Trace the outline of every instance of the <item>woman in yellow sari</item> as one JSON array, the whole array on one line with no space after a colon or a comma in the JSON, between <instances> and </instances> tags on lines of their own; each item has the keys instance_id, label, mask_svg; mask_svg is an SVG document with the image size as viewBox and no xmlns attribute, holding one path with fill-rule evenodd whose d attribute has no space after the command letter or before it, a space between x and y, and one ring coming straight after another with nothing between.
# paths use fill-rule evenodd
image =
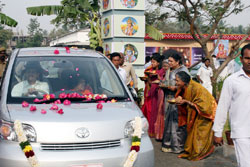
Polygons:
<instances>
[{"instance_id":1,"label":"woman in yellow sari","mask_svg":"<svg viewBox=\"0 0 250 167\"><path fill-rule=\"evenodd\" d=\"M213 134L212 127L216 109L217 104L213 96L200 84L192 80L189 75L185 72L181 71L176 74L176 85L178 89L176 96L176 103L181 109L178 111L183 113L178 113L179 117L179 124L185 123L187 126L187 137L184 148L185 152L177 156L181 158L186 158L193 161L200 160L206 157L211 154L214 150L213 139ZM186 117L181 117L183 115Z\"/></svg>"}]
</instances>

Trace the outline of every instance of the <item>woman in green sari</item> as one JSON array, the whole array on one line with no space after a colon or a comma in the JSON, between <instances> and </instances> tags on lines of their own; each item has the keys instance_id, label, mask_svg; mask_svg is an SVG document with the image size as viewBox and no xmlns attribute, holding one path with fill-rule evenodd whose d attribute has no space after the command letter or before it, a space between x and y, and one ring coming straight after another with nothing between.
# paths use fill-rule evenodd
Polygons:
<instances>
[{"instance_id":1,"label":"woman in green sari","mask_svg":"<svg viewBox=\"0 0 250 167\"><path fill-rule=\"evenodd\" d=\"M176 74L176 85L178 89L176 96L176 104L181 108L178 112L187 112L178 114L181 115L186 115L186 117L178 117L179 123L185 123L187 126L187 137L184 148L185 152L177 156L181 158L186 158L193 161L200 160L206 157L211 154L214 150L213 139L213 134L212 127L216 109L217 104L213 96L200 84L192 80L189 75L185 72L181 71Z\"/></svg>"}]
</instances>

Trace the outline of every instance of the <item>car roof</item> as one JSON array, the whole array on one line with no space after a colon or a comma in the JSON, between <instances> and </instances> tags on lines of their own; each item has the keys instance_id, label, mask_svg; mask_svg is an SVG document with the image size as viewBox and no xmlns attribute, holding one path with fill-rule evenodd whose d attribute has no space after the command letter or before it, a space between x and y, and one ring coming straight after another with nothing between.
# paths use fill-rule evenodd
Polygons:
<instances>
[{"instance_id":1,"label":"car roof","mask_svg":"<svg viewBox=\"0 0 250 167\"><path fill-rule=\"evenodd\" d=\"M100 53L95 51L95 50L75 48L59 47L35 47L33 48L23 48L19 49L19 51L17 57L42 56L79 56L96 57L102 57L104 56Z\"/></svg>"}]
</instances>

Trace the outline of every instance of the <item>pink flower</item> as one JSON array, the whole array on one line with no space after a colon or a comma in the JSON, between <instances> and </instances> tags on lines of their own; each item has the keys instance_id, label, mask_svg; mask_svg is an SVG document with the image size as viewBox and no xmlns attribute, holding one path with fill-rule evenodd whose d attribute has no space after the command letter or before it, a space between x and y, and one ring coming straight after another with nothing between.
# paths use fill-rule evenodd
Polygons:
<instances>
[{"instance_id":1,"label":"pink flower","mask_svg":"<svg viewBox=\"0 0 250 167\"><path fill-rule=\"evenodd\" d=\"M87 97L84 95L80 95L80 99L81 98L85 99Z\"/></svg>"},{"instance_id":2,"label":"pink flower","mask_svg":"<svg viewBox=\"0 0 250 167\"><path fill-rule=\"evenodd\" d=\"M70 101L66 99L67 100L64 100L63 104L66 105L70 105L72 103Z\"/></svg>"},{"instance_id":3,"label":"pink flower","mask_svg":"<svg viewBox=\"0 0 250 167\"><path fill-rule=\"evenodd\" d=\"M58 110L60 108L56 105L54 103L50 109L51 110Z\"/></svg>"},{"instance_id":4,"label":"pink flower","mask_svg":"<svg viewBox=\"0 0 250 167\"><path fill-rule=\"evenodd\" d=\"M29 107L29 103L25 101L22 102L22 107Z\"/></svg>"},{"instance_id":5,"label":"pink flower","mask_svg":"<svg viewBox=\"0 0 250 167\"><path fill-rule=\"evenodd\" d=\"M79 71L79 68L76 68L76 71Z\"/></svg>"},{"instance_id":6,"label":"pink flower","mask_svg":"<svg viewBox=\"0 0 250 167\"><path fill-rule=\"evenodd\" d=\"M57 48L55 51L54 49L54 54L59 54L59 50Z\"/></svg>"},{"instance_id":7,"label":"pink flower","mask_svg":"<svg viewBox=\"0 0 250 167\"><path fill-rule=\"evenodd\" d=\"M53 99L55 98L55 94L50 94L50 98Z\"/></svg>"},{"instance_id":8,"label":"pink flower","mask_svg":"<svg viewBox=\"0 0 250 167\"><path fill-rule=\"evenodd\" d=\"M37 110L36 106L31 105L30 107L30 111L32 111L32 112Z\"/></svg>"},{"instance_id":9,"label":"pink flower","mask_svg":"<svg viewBox=\"0 0 250 167\"><path fill-rule=\"evenodd\" d=\"M63 109L61 109L57 111L57 113L62 115L63 113L64 115Z\"/></svg>"},{"instance_id":10,"label":"pink flower","mask_svg":"<svg viewBox=\"0 0 250 167\"><path fill-rule=\"evenodd\" d=\"M67 94L63 92L64 93L59 94L59 98L67 98Z\"/></svg>"},{"instance_id":11,"label":"pink flower","mask_svg":"<svg viewBox=\"0 0 250 167\"><path fill-rule=\"evenodd\" d=\"M61 89L61 91L64 91L66 89Z\"/></svg>"},{"instance_id":12,"label":"pink flower","mask_svg":"<svg viewBox=\"0 0 250 167\"><path fill-rule=\"evenodd\" d=\"M101 99L102 99L102 97L98 95L97 95L93 97L95 98L93 99L98 99L96 100Z\"/></svg>"},{"instance_id":13,"label":"pink flower","mask_svg":"<svg viewBox=\"0 0 250 167\"><path fill-rule=\"evenodd\" d=\"M67 93L69 94L66 94L67 98L72 98L72 94L71 93Z\"/></svg>"},{"instance_id":14,"label":"pink flower","mask_svg":"<svg viewBox=\"0 0 250 167\"><path fill-rule=\"evenodd\" d=\"M103 107L104 106L100 103L97 104L97 109L102 109Z\"/></svg>"},{"instance_id":15,"label":"pink flower","mask_svg":"<svg viewBox=\"0 0 250 167\"><path fill-rule=\"evenodd\" d=\"M55 101L54 104L61 104L61 101L59 99Z\"/></svg>"},{"instance_id":16,"label":"pink flower","mask_svg":"<svg viewBox=\"0 0 250 167\"><path fill-rule=\"evenodd\" d=\"M77 98L81 96L77 93L75 92L71 94L71 98Z\"/></svg>"},{"instance_id":17,"label":"pink flower","mask_svg":"<svg viewBox=\"0 0 250 167\"><path fill-rule=\"evenodd\" d=\"M50 98L51 98L49 94L44 94L43 96L43 100L50 100Z\"/></svg>"},{"instance_id":18,"label":"pink flower","mask_svg":"<svg viewBox=\"0 0 250 167\"><path fill-rule=\"evenodd\" d=\"M111 103L111 101L107 101L107 103Z\"/></svg>"},{"instance_id":19,"label":"pink flower","mask_svg":"<svg viewBox=\"0 0 250 167\"><path fill-rule=\"evenodd\" d=\"M76 98L81 98L81 95L77 93L76 94Z\"/></svg>"},{"instance_id":20,"label":"pink flower","mask_svg":"<svg viewBox=\"0 0 250 167\"><path fill-rule=\"evenodd\" d=\"M70 53L70 48L69 47L65 47L66 51L66 53Z\"/></svg>"},{"instance_id":21,"label":"pink flower","mask_svg":"<svg viewBox=\"0 0 250 167\"><path fill-rule=\"evenodd\" d=\"M48 112L46 110L42 109L41 112L41 114L46 114Z\"/></svg>"},{"instance_id":22,"label":"pink flower","mask_svg":"<svg viewBox=\"0 0 250 167\"><path fill-rule=\"evenodd\" d=\"M33 100L35 101L33 102L38 103L42 101L43 100L40 100L37 98Z\"/></svg>"},{"instance_id":23,"label":"pink flower","mask_svg":"<svg viewBox=\"0 0 250 167\"><path fill-rule=\"evenodd\" d=\"M105 101L101 100L103 101L99 101L98 103L105 103Z\"/></svg>"}]
</instances>

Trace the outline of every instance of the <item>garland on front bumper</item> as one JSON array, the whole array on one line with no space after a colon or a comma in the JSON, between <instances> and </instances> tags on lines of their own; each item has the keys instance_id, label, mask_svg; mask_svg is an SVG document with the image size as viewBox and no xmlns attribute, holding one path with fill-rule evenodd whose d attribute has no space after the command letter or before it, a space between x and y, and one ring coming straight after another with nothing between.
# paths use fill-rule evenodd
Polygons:
<instances>
[{"instance_id":1,"label":"garland on front bumper","mask_svg":"<svg viewBox=\"0 0 250 167\"><path fill-rule=\"evenodd\" d=\"M22 126L22 123L20 121L16 120L14 123L14 128L18 138L19 144L26 157L28 161L32 167L38 167L40 166L35 155L31 145L30 146L30 142L28 141Z\"/></svg>"},{"instance_id":2,"label":"garland on front bumper","mask_svg":"<svg viewBox=\"0 0 250 167\"><path fill-rule=\"evenodd\" d=\"M132 167L137 158L139 150L140 150L141 139L142 131L142 122L140 117L135 117L134 134L133 132L132 139L132 145L130 151L130 152L126 161L124 165L124 167Z\"/></svg>"}]
</instances>

